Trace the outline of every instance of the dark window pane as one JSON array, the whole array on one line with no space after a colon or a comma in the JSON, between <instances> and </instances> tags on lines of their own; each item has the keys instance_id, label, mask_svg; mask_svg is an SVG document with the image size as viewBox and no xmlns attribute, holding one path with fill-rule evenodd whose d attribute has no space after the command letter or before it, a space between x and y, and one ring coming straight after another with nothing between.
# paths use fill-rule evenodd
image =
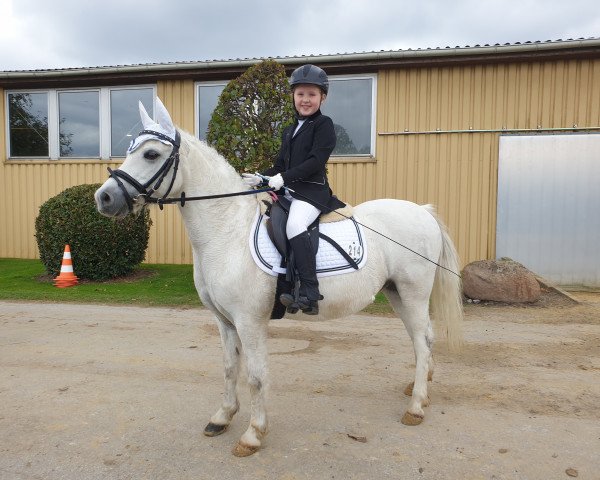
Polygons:
<instances>
[{"instance_id":1,"label":"dark window pane","mask_svg":"<svg viewBox=\"0 0 600 480\"><path fill-rule=\"evenodd\" d=\"M111 90L110 95L111 129L111 156L125 156L131 140L143 129L140 118L138 102L141 101L149 115L153 118L153 99L154 97L152 88L141 88L139 89L129 89Z\"/></svg>"},{"instance_id":2,"label":"dark window pane","mask_svg":"<svg viewBox=\"0 0 600 480\"><path fill-rule=\"evenodd\" d=\"M217 105L219 97L226 85L198 85L199 119L199 126L198 130L200 139L205 141L207 136L208 125L213 112Z\"/></svg>"},{"instance_id":3,"label":"dark window pane","mask_svg":"<svg viewBox=\"0 0 600 480\"><path fill-rule=\"evenodd\" d=\"M323 113L331 117L334 123L337 139L337 144L333 155L355 155L371 153L372 101L372 88L373 82L372 78L358 78L345 80L331 79L329 93L322 109Z\"/></svg>"},{"instance_id":4,"label":"dark window pane","mask_svg":"<svg viewBox=\"0 0 600 480\"><path fill-rule=\"evenodd\" d=\"M58 96L59 108L59 133L60 157L99 157L99 93L95 91L83 91L81 92L60 92Z\"/></svg>"},{"instance_id":5,"label":"dark window pane","mask_svg":"<svg viewBox=\"0 0 600 480\"><path fill-rule=\"evenodd\" d=\"M47 93L10 93L8 97L10 157L20 157L49 156L48 139L48 100Z\"/></svg>"}]
</instances>

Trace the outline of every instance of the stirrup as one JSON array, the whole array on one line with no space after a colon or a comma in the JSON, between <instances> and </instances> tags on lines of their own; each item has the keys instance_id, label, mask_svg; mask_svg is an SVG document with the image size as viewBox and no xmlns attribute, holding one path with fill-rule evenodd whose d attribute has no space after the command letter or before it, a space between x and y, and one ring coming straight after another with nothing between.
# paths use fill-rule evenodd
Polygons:
<instances>
[{"instance_id":1,"label":"stirrup","mask_svg":"<svg viewBox=\"0 0 600 480\"><path fill-rule=\"evenodd\" d=\"M314 300L310 300L306 297L300 296L297 304L304 314L309 315L318 315L319 310L318 307L318 301Z\"/></svg>"},{"instance_id":2,"label":"stirrup","mask_svg":"<svg viewBox=\"0 0 600 480\"><path fill-rule=\"evenodd\" d=\"M289 293L284 293L280 295L279 299L282 304L286 307L286 312L292 314L294 314L298 312L299 308L298 304L297 304L293 295Z\"/></svg>"}]
</instances>

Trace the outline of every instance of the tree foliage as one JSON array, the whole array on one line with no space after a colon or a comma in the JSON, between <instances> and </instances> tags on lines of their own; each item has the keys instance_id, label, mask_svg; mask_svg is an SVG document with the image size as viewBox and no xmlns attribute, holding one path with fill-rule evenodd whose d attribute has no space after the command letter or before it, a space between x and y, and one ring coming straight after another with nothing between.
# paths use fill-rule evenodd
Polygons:
<instances>
[{"instance_id":1,"label":"tree foliage","mask_svg":"<svg viewBox=\"0 0 600 480\"><path fill-rule=\"evenodd\" d=\"M94 280L104 280L128 274L144 260L149 237L149 231L151 223L147 209L143 209L138 215L129 215L125 218L116 220L102 216L96 209L94 201L94 193L101 184L86 184L69 188L46 201L41 207L35 222L35 234L41 260L49 274L56 276L60 271L63 253L66 244L70 245L73 256L73 265L75 273L78 277Z\"/></svg>"},{"instance_id":2,"label":"tree foliage","mask_svg":"<svg viewBox=\"0 0 600 480\"><path fill-rule=\"evenodd\" d=\"M208 126L207 141L221 153L237 171L261 171L271 166L279 150L283 128L294 121L294 113L288 80L283 66L272 60L266 60L251 67L239 77L229 82L223 91Z\"/></svg>"}]
</instances>

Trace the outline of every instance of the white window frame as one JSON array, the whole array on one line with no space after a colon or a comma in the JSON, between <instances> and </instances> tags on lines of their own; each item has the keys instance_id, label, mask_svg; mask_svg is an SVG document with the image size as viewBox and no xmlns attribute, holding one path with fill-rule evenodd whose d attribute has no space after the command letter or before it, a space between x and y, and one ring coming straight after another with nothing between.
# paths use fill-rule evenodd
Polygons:
<instances>
[{"instance_id":1,"label":"white window frame","mask_svg":"<svg viewBox=\"0 0 600 480\"><path fill-rule=\"evenodd\" d=\"M369 154L356 154L350 155L346 154L338 155L332 155L331 158L333 159L354 158L358 159L365 158L375 158L376 154L376 129L377 107L377 74L354 74L350 75L341 75L337 76L333 75L329 76L330 84L330 89L332 86L331 81L343 80L372 79L371 88L372 88L371 95L371 130L370 134L371 142L371 149Z\"/></svg>"},{"instance_id":2,"label":"white window frame","mask_svg":"<svg viewBox=\"0 0 600 480\"><path fill-rule=\"evenodd\" d=\"M123 156L110 156L111 142L111 121L110 94L111 90L121 90L152 89L153 95L153 111L156 111L157 88L155 84L144 84L140 85L128 85L122 86L116 85L104 87L90 87L55 89L50 88L44 89L22 89L5 91L5 118L6 158L10 160L19 160L30 159L39 160L66 161L74 159L92 159L109 160L113 158L124 158ZM61 157L59 141L59 113L58 93L89 92L99 92L98 98L99 104L99 147L100 153L99 157ZM49 156L10 156L10 140L9 95L20 93L46 93L48 104L48 142Z\"/></svg>"},{"instance_id":3,"label":"white window frame","mask_svg":"<svg viewBox=\"0 0 600 480\"><path fill-rule=\"evenodd\" d=\"M218 80L214 81L198 81L194 83L194 104L195 124L194 129L195 136L198 140L200 133L199 126L200 115L199 94L199 88L205 86L221 86L226 87L229 82L228 80Z\"/></svg>"}]
</instances>

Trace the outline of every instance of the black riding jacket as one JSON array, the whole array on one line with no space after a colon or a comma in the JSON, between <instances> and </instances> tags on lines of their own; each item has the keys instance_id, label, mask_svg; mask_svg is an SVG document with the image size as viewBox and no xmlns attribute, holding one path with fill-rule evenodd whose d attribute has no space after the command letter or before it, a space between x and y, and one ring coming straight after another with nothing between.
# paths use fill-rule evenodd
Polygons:
<instances>
[{"instance_id":1,"label":"black riding jacket","mask_svg":"<svg viewBox=\"0 0 600 480\"><path fill-rule=\"evenodd\" d=\"M289 192L293 197L311 204L325 213L344 206L345 204L332 194L326 174L326 164L336 144L336 139L333 122L330 117L323 115L319 109L315 114L307 118L297 133L293 135L299 121L283 129L282 142L280 150L273 167L265 171L264 175L271 176L281 173L285 185L296 192Z\"/></svg>"}]
</instances>

